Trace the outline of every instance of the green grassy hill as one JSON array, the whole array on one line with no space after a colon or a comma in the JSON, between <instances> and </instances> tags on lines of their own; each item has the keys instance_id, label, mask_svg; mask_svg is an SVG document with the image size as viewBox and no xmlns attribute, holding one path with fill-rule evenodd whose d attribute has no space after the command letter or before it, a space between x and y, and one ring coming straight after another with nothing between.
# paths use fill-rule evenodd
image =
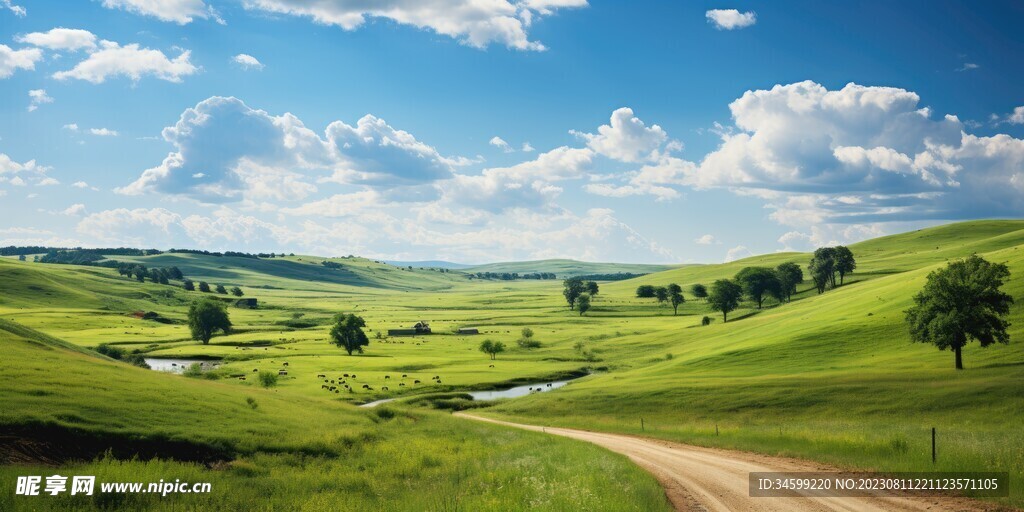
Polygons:
<instances>
[{"instance_id":1,"label":"green grassy hill","mask_svg":"<svg viewBox=\"0 0 1024 512\"><path fill-rule=\"evenodd\" d=\"M461 271L470 272L516 273L522 274L531 273L555 273L559 279L580 275L626 273L641 274L659 272L681 266L676 265L605 263L587 262L565 259L550 259L533 261L494 263L468 267Z\"/></svg>"},{"instance_id":2,"label":"green grassy hill","mask_svg":"<svg viewBox=\"0 0 1024 512\"><path fill-rule=\"evenodd\" d=\"M177 266L185 275L194 280L203 280L228 286L240 285L297 289L324 289L324 285L344 285L366 287L417 290L441 290L466 279L459 274L426 269L399 267L362 258L324 258L312 256L296 256L272 258L221 257L208 255L184 253L165 253L152 256L110 256L117 261L142 263L148 267L168 267ZM328 268L322 264L326 261L338 264L340 268Z\"/></svg>"}]
</instances>

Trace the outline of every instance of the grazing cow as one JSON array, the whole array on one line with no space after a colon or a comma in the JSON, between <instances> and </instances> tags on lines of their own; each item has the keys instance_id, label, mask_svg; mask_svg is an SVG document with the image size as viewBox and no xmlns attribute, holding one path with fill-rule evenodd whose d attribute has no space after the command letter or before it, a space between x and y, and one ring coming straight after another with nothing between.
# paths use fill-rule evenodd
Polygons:
<instances>
[{"instance_id":1,"label":"grazing cow","mask_svg":"<svg viewBox=\"0 0 1024 512\"><path fill-rule=\"evenodd\" d=\"M389 389L388 387L385 386L381 388L383 391L388 391Z\"/></svg>"},{"instance_id":2,"label":"grazing cow","mask_svg":"<svg viewBox=\"0 0 1024 512\"><path fill-rule=\"evenodd\" d=\"M552 385L553 384L549 383L548 382L547 387L552 387Z\"/></svg>"},{"instance_id":3,"label":"grazing cow","mask_svg":"<svg viewBox=\"0 0 1024 512\"><path fill-rule=\"evenodd\" d=\"M258 368L254 368L253 371L253 373L257 373L259 370Z\"/></svg>"},{"instance_id":4,"label":"grazing cow","mask_svg":"<svg viewBox=\"0 0 1024 512\"><path fill-rule=\"evenodd\" d=\"M349 374L345 373L343 376L347 378L348 376L349 378Z\"/></svg>"},{"instance_id":5,"label":"grazing cow","mask_svg":"<svg viewBox=\"0 0 1024 512\"><path fill-rule=\"evenodd\" d=\"M390 379L390 377L391 376L387 375L383 378L387 380L388 379Z\"/></svg>"},{"instance_id":6,"label":"grazing cow","mask_svg":"<svg viewBox=\"0 0 1024 512\"><path fill-rule=\"evenodd\" d=\"M287 362L283 362L283 366L289 366L289 363Z\"/></svg>"},{"instance_id":7,"label":"grazing cow","mask_svg":"<svg viewBox=\"0 0 1024 512\"><path fill-rule=\"evenodd\" d=\"M242 376L244 377L239 377L239 380L245 381L246 379L246 377Z\"/></svg>"},{"instance_id":8,"label":"grazing cow","mask_svg":"<svg viewBox=\"0 0 1024 512\"><path fill-rule=\"evenodd\" d=\"M403 374L402 377L403 378L407 378L407 374Z\"/></svg>"},{"instance_id":9,"label":"grazing cow","mask_svg":"<svg viewBox=\"0 0 1024 512\"><path fill-rule=\"evenodd\" d=\"M405 386L405 383L400 383L399 386Z\"/></svg>"},{"instance_id":10,"label":"grazing cow","mask_svg":"<svg viewBox=\"0 0 1024 512\"><path fill-rule=\"evenodd\" d=\"M355 379L356 378L356 374L352 374L351 377L351 378Z\"/></svg>"},{"instance_id":11,"label":"grazing cow","mask_svg":"<svg viewBox=\"0 0 1024 512\"><path fill-rule=\"evenodd\" d=\"M365 384L361 386L363 387L361 388L365 389L369 389L370 386L367 384Z\"/></svg>"},{"instance_id":12,"label":"grazing cow","mask_svg":"<svg viewBox=\"0 0 1024 512\"><path fill-rule=\"evenodd\" d=\"M420 384L421 382L420 380L416 380L415 379L414 384Z\"/></svg>"},{"instance_id":13,"label":"grazing cow","mask_svg":"<svg viewBox=\"0 0 1024 512\"><path fill-rule=\"evenodd\" d=\"M319 374L318 373L317 378L326 378L326 375L324 374Z\"/></svg>"},{"instance_id":14,"label":"grazing cow","mask_svg":"<svg viewBox=\"0 0 1024 512\"><path fill-rule=\"evenodd\" d=\"M493 368L496 366L492 364L493 365L489 365L489 368Z\"/></svg>"},{"instance_id":15,"label":"grazing cow","mask_svg":"<svg viewBox=\"0 0 1024 512\"><path fill-rule=\"evenodd\" d=\"M278 375L280 376L284 376L288 375L288 372L285 370L279 370Z\"/></svg>"},{"instance_id":16,"label":"grazing cow","mask_svg":"<svg viewBox=\"0 0 1024 512\"><path fill-rule=\"evenodd\" d=\"M327 385L323 385L322 384L321 389L328 389L328 386Z\"/></svg>"},{"instance_id":17,"label":"grazing cow","mask_svg":"<svg viewBox=\"0 0 1024 512\"><path fill-rule=\"evenodd\" d=\"M335 390L334 392L337 394L338 393L340 393L340 390Z\"/></svg>"}]
</instances>

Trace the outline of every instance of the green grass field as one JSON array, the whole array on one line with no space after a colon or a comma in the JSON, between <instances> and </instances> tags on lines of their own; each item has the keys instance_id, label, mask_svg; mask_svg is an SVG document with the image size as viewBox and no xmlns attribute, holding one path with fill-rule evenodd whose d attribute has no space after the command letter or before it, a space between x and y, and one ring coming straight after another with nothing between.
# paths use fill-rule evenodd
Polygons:
<instances>
[{"instance_id":1,"label":"green grass field","mask_svg":"<svg viewBox=\"0 0 1024 512\"><path fill-rule=\"evenodd\" d=\"M237 509L249 500L317 509L325 502L373 510L419 509L417 499L433 500L435 510L495 508L658 510L668 506L655 481L624 459L582 443L462 421L416 405L389 404L396 417L385 419L351 404L440 392L493 388L588 370L596 372L558 390L499 403L478 413L522 422L624 432L642 434L693 443L812 458L846 467L885 470L1010 470L1014 486L1006 505L1024 506L1024 437L1018 421L1024 416L1024 221L980 221L956 224L871 240L851 246L859 266L843 287L817 295L806 282L790 304L744 305L726 322L689 294L689 285L732 276L743 267L793 261L806 268L808 254L777 253L719 265L694 265L664 270L631 280L603 283L591 311L583 318L565 306L559 281L479 281L458 272L400 268L359 258L333 259L342 269L324 268L319 257L299 256L262 260L177 254L115 259L155 266L178 266L190 279L239 287L261 304L258 309L230 308L235 331L203 345L191 340L184 321L188 304L203 293L125 279L111 269L0 260L0 337L7 360L0 368L0 425L11 428L40 425L93 435L136 438L140 444L186 442L227 461L219 464L168 460L165 451L149 462L110 458L64 466L74 474L164 476L173 472L232 490L186 501L144 500L122 503L133 508L189 507ZM976 254L1009 265L1012 275L1006 291L1017 299L1011 313L1011 344L982 348L972 344L964 352L966 371L953 370L953 354L910 342L902 315L929 272L953 258ZM103 342L152 357L219 358L222 365L203 379L154 372L99 358L90 350ZM349 356L326 340L331 316L350 311L366 318L371 342L364 355ZM688 299L677 315L652 300L633 297L638 284L681 284ZM328 393L317 375L339 376L356 373L354 392ZM388 328L406 327L426 319L435 331L431 336L387 337ZM503 342L510 348L493 362L476 348L483 338ZM543 346L528 351L515 344L522 327L531 327ZM274 388L261 389L252 372L285 370ZM4 487L32 466L9 465L0 469ZM933 426L939 431L939 462L931 465L928 433ZM10 501L10 492L0 499L0 510L32 506L30 501ZM106 504L68 502L60 507L100 508ZM477 327L481 335L454 335L458 327ZM143 320L137 313L153 311L161 320ZM699 326L705 314L715 319L711 326Z\"/></svg>"}]
</instances>

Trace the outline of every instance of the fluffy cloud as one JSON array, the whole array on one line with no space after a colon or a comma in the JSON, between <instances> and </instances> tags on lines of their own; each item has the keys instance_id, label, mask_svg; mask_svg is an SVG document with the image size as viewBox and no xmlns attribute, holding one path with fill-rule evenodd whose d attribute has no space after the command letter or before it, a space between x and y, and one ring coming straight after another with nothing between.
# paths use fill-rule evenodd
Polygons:
<instances>
[{"instance_id":1,"label":"fluffy cloud","mask_svg":"<svg viewBox=\"0 0 1024 512\"><path fill-rule=\"evenodd\" d=\"M318 23L339 26L346 30L353 30L361 26L370 18L382 18L401 24L434 31L439 34L455 38L468 46L483 48L492 43L499 43L518 50L545 50L541 43L529 40L527 29L537 16L552 14L557 9L587 6L586 0L529 0L513 3L507 0L423 0L419 1L397 0L384 0L373 2L358 0L313 1L303 0L245 0L244 5L250 9L311 18Z\"/></svg>"},{"instance_id":2,"label":"fluffy cloud","mask_svg":"<svg viewBox=\"0 0 1024 512\"><path fill-rule=\"evenodd\" d=\"M710 245L721 244L712 234L706 234L694 240L694 243L701 245Z\"/></svg>"},{"instance_id":3,"label":"fluffy cloud","mask_svg":"<svg viewBox=\"0 0 1024 512\"><path fill-rule=\"evenodd\" d=\"M610 124L599 126L597 135L575 131L570 132L585 140L590 149L606 157L625 162L636 162L656 160L659 158L659 150L669 137L659 125L647 127L642 120L636 117L631 108L619 108L611 114Z\"/></svg>"},{"instance_id":4,"label":"fluffy cloud","mask_svg":"<svg viewBox=\"0 0 1024 512\"><path fill-rule=\"evenodd\" d=\"M223 23L212 7L207 5L201 0L103 0L103 6L112 9L120 9L142 15L154 17L163 21L178 23L183 25L192 22L194 18L211 19Z\"/></svg>"},{"instance_id":5,"label":"fluffy cloud","mask_svg":"<svg viewBox=\"0 0 1024 512\"><path fill-rule=\"evenodd\" d=\"M51 50L63 51L92 50L97 47L97 37L92 33L86 30L58 27L45 32L35 32L15 37L16 41Z\"/></svg>"},{"instance_id":6,"label":"fluffy cloud","mask_svg":"<svg viewBox=\"0 0 1024 512\"><path fill-rule=\"evenodd\" d=\"M85 205L80 203L76 203L78 204L73 204L64 210L60 212L62 215L71 216L79 216L85 213L86 209Z\"/></svg>"},{"instance_id":7,"label":"fluffy cloud","mask_svg":"<svg viewBox=\"0 0 1024 512\"><path fill-rule=\"evenodd\" d=\"M11 0L2 0L0 3L0 7L6 8L14 14L19 17L24 17L27 13L24 7L17 5L13 4Z\"/></svg>"},{"instance_id":8,"label":"fluffy cloud","mask_svg":"<svg viewBox=\"0 0 1024 512\"><path fill-rule=\"evenodd\" d=\"M1014 124L1024 124L1024 106L1021 106L1014 108L1013 112L1007 117L1007 122Z\"/></svg>"},{"instance_id":9,"label":"fluffy cloud","mask_svg":"<svg viewBox=\"0 0 1024 512\"><path fill-rule=\"evenodd\" d=\"M137 181L117 191L128 194L137 194L149 191L184 195L207 202L217 202L267 198L286 200L303 199L317 189L310 181L311 175L331 172L318 181L392 188L417 186L452 177L452 168L462 163L457 159L443 157L431 146L373 116L365 116L353 126L337 121L330 124L322 137L304 126L300 120L291 114L276 116L249 107L236 98L211 97L186 110L175 125L164 129L162 137L177 147L159 166L146 170Z\"/></svg>"},{"instance_id":10,"label":"fluffy cloud","mask_svg":"<svg viewBox=\"0 0 1024 512\"><path fill-rule=\"evenodd\" d=\"M34 69L35 63L41 59L43 55L41 50L37 48L30 48L15 50L4 44L0 44L0 79L4 79L10 77L17 69L25 69L30 70Z\"/></svg>"},{"instance_id":11,"label":"fluffy cloud","mask_svg":"<svg viewBox=\"0 0 1024 512\"><path fill-rule=\"evenodd\" d=\"M667 168L651 167L645 178L652 183L728 188L738 193L761 197L772 211L771 218L788 225L807 225L817 223L865 223L904 220L950 219L1020 214L1024 209L1024 141L1002 134L984 138L967 133L961 121L951 114L934 120L928 108L920 108L918 94L900 88L863 86L851 83L838 91L807 81L747 92L729 106L737 129L720 132L722 144L698 165L677 161Z\"/></svg>"},{"instance_id":12,"label":"fluffy cloud","mask_svg":"<svg viewBox=\"0 0 1024 512\"><path fill-rule=\"evenodd\" d=\"M247 54L237 54L231 60L245 70L261 70L265 67L259 60L252 56Z\"/></svg>"},{"instance_id":13,"label":"fluffy cloud","mask_svg":"<svg viewBox=\"0 0 1024 512\"><path fill-rule=\"evenodd\" d=\"M730 30L744 28L756 24L756 15L753 11L741 12L735 9L715 9L706 11L706 17L709 22L715 25L715 27L721 30Z\"/></svg>"},{"instance_id":14,"label":"fluffy cloud","mask_svg":"<svg viewBox=\"0 0 1024 512\"><path fill-rule=\"evenodd\" d=\"M507 142L498 136L495 136L490 139L489 144L496 147L500 149L504 152L509 153L514 151Z\"/></svg>"},{"instance_id":15,"label":"fluffy cloud","mask_svg":"<svg viewBox=\"0 0 1024 512\"><path fill-rule=\"evenodd\" d=\"M119 135L117 131L106 128L90 128L88 132L92 135L104 137L115 137Z\"/></svg>"},{"instance_id":16,"label":"fluffy cloud","mask_svg":"<svg viewBox=\"0 0 1024 512\"><path fill-rule=\"evenodd\" d=\"M54 102L52 97L49 96L44 89L35 89L28 92L30 100L29 106L26 108L30 112L35 111L40 105Z\"/></svg>"},{"instance_id":17,"label":"fluffy cloud","mask_svg":"<svg viewBox=\"0 0 1024 512\"><path fill-rule=\"evenodd\" d=\"M139 247L148 246L153 240L172 239L181 233L181 218L178 214L162 208L146 209L130 209L120 208L90 214L81 220L76 228L79 233L105 243L121 244Z\"/></svg>"},{"instance_id":18,"label":"fluffy cloud","mask_svg":"<svg viewBox=\"0 0 1024 512\"><path fill-rule=\"evenodd\" d=\"M24 172L31 173L42 173L46 171L46 168L38 165L34 159L23 163L16 162L6 154L0 152L0 176L7 174L16 174Z\"/></svg>"},{"instance_id":19,"label":"fluffy cloud","mask_svg":"<svg viewBox=\"0 0 1024 512\"><path fill-rule=\"evenodd\" d=\"M159 79L176 83L181 82L183 77L196 73L200 70L190 62L190 51L184 50L176 57L172 59L159 50L142 48L137 44L129 44L122 46L115 42L105 40L100 42L99 49L77 64L70 70L54 73L53 77L59 80L75 79L87 81L96 84L105 82L108 78L122 76L137 82L144 76L152 76Z\"/></svg>"}]
</instances>

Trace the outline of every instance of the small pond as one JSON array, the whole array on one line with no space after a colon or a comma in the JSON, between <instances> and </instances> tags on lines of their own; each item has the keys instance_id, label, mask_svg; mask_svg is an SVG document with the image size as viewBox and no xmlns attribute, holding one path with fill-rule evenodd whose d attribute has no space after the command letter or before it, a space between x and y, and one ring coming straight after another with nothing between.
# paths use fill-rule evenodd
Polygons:
<instances>
[{"instance_id":1,"label":"small pond","mask_svg":"<svg viewBox=\"0 0 1024 512\"><path fill-rule=\"evenodd\" d=\"M562 387L572 381L570 380L563 380L561 381L553 381L524 385L502 390L476 391L471 391L465 392L477 400L484 401L522 397L534 393L549 391ZM389 398L370 402L361 406L364 407L375 407L382 404L396 400L396 398Z\"/></svg>"},{"instance_id":2,"label":"small pond","mask_svg":"<svg viewBox=\"0 0 1024 512\"><path fill-rule=\"evenodd\" d=\"M196 363L201 364L203 370L210 370L219 367L220 362L216 360L207 360L176 358L144 358L145 362L149 365L152 370L159 371L177 373L181 373L191 365Z\"/></svg>"}]
</instances>

